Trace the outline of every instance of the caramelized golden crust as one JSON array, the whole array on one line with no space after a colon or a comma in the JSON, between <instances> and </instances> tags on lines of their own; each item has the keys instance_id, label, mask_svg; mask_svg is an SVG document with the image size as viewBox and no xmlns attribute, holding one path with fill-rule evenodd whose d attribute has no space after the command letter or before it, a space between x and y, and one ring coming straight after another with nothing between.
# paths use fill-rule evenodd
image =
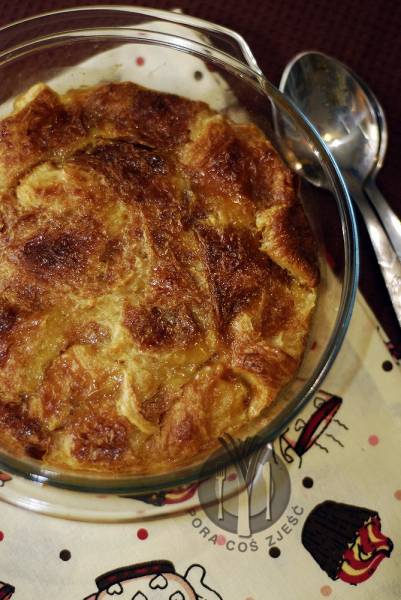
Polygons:
<instances>
[{"instance_id":1,"label":"caramelized golden crust","mask_svg":"<svg viewBox=\"0 0 401 600\"><path fill-rule=\"evenodd\" d=\"M128 82L72 91L61 97L41 83L17 100L14 113L0 122L0 446L14 454L38 459L50 466L102 472L151 473L194 460L197 455L213 448L221 434L237 432L270 405L284 385L293 377L300 363L315 301L318 273L314 241L296 193L296 181L259 129L252 125L235 125L212 111L205 104L145 89Z\"/></svg>"}]
</instances>

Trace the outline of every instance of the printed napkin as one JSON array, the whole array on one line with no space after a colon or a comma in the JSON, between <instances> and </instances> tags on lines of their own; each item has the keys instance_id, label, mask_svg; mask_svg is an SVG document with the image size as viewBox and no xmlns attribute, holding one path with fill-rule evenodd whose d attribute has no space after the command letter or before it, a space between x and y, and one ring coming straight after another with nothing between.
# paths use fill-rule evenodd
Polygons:
<instances>
[{"instance_id":1,"label":"printed napkin","mask_svg":"<svg viewBox=\"0 0 401 600\"><path fill-rule=\"evenodd\" d=\"M327 597L340 600L401 600L401 371L398 358L390 353L390 344L359 294L347 338L323 388L267 452L259 452L253 466L256 475L252 486L241 490L242 469L232 467L208 480L178 489L134 498L82 494L52 489L0 472L0 576L0 600L56 600L268 600L307 600ZM106 52L64 73L50 82L58 91L95 82L100 71L103 79L132 80L151 87L162 89L171 90L171 69L163 71L166 53L146 45L131 49L129 45ZM218 110L234 102L226 82L206 69L199 58L185 57L177 68L176 93L205 100Z\"/></svg>"}]
</instances>

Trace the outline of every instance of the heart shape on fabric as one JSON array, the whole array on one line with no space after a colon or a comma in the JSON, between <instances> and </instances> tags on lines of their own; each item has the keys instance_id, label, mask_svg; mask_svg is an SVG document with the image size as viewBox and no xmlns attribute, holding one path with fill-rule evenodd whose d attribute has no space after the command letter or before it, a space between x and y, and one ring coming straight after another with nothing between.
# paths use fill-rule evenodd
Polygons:
<instances>
[{"instance_id":1,"label":"heart shape on fabric","mask_svg":"<svg viewBox=\"0 0 401 600\"><path fill-rule=\"evenodd\" d=\"M160 574L150 581L149 585L151 589L164 589L168 586L168 582L166 578L162 575Z\"/></svg>"},{"instance_id":2,"label":"heart shape on fabric","mask_svg":"<svg viewBox=\"0 0 401 600\"><path fill-rule=\"evenodd\" d=\"M107 588L107 594L110 595L120 595L123 593L123 589L120 583L116 583Z\"/></svg>"},{"instance_id":3,"label":"heart shape on fabric","mask_svg":"<svg viewBox=\"0 0 401 600\"><path fill-rule=\"evenodd\" d=\"M148 600L146 596L141 592L140 591L135 594L135 596L131 599L134 600Z\"/></svg>"},{"instance_id":4,"label":"heart shape on fabric","mask_svg":"<svg viewBox=\"0 0 401 600\"><path fill-rule=\"evenodd\" d=\"M171 595L169 600L185 600L185 598L182 592L180 591L176 591L175 593Z\"/></svg>"}]
</instances>

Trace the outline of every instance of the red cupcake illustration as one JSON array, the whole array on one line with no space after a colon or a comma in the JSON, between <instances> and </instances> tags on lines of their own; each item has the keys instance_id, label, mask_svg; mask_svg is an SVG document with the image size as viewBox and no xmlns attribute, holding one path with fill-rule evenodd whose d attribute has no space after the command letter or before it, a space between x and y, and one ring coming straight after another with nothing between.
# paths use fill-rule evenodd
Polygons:
<instances>
[{"instance_id":1,"label":"red cupcake illustration","mask_svg":"<svg viewBox=\"0 0 401 600\"><path fill-rule=\"evenodd\" d=\"M124 495L123 498L130 498L141 501L154 506L164 506L170 504L176 504L184 502L192 498L195 494L199 486L198 482L190 485L181 486L167 491L160 491L143 495Z\"/></svg>"},{"instance_id":2,"label":"red cupcake illustration","mask_svg":"<svg viewBox=\"0 0 401 600\"><path fill-rule=\"evenodd\" d=\"M340 579L352 585L360 584L370 578L384 559L390 556L393 548L393 542L381 532L381 522L378 513L373 510L335 502L328 500L316 506L306 519L302 532L302 543L319 565L333 580Z\"/></svg>"},{"instance_id":3,"label":"red cupcake illustration","mask_svg":"<svg viewBox=\"0 0 401 600\"><path fill-rule=\"evenodd\" d=\"M0 471L0 487L3 487L5 483L11 480L12 478L10 475L2 471Z\"/></svg>"},{"instance_id":4,"label":"red cupcake illustration","mask_svg":"<svg viewBox=\"0 0 401 600\"><path fill-rule=\"evenodd\" d=\"M280 436L279 440L281 453L288 464L294 461L294 453L299 459L299 467L301 467L303 457L311 448L316 447L328 454L328 449L323 441L323 434L326 441L330 440L343 448L342 442L332 433L327 431L330 425L333 431L334 424L338 428L348 430L347 426L336 418L337 413L342 404L342 400L339 396L320 390L319 394L315 397L313 403L315 410L307 419L300 418Z\"/></svg>"},{"instance_id":5,"label":"red cupcake illustration","mask_svg":"<svg viewBox=\"0 0 401 600\"><path fill-rule=\"evenodd\" d=\"M189 567L184 576L177 574L173 563L166 559L131 565L110 571L96 578L97 591L84 600L106 600L115 595L118 599L143 600L222 600L221 596L205 583L206 571L201 565L195 564Z\"/></svg>"}]
</instances>

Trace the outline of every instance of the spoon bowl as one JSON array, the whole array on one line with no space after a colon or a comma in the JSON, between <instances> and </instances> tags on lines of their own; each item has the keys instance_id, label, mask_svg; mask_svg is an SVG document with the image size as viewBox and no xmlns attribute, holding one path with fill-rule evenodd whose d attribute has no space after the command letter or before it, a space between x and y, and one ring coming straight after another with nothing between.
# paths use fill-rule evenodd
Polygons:
<instances>
[{"instance_id":1,"label":"spoon bowl","mask_svg":"<svg viewBox=\"0 0 401 600\"><path fill-rule=\"evenodd\" d=\"M376 96L366 83L354 73L351 74L359 84L376 115L376 118L380 135L379 138L379 145L376 158L376 162L373 166L369 179L374 180L379 171L382 167L387 149L388 141L388 129L386 117L382 106Z\"/></svg>"},{"instance_id":2,"label":"spoon bowl","mask_svg":"<svg viewBox=\"0 0 401 600\"><path fill-rule=\"evenodd\" d=\"M344 66L338 61L318 52L306 52L296 56L286 67L281 80L280 88L315 125L344 175L349 172L364 182L377 168L378 163L383 161L383 150L381 150L381 135L376 110L358 79Z\"/></svg>"}]
</instances>

